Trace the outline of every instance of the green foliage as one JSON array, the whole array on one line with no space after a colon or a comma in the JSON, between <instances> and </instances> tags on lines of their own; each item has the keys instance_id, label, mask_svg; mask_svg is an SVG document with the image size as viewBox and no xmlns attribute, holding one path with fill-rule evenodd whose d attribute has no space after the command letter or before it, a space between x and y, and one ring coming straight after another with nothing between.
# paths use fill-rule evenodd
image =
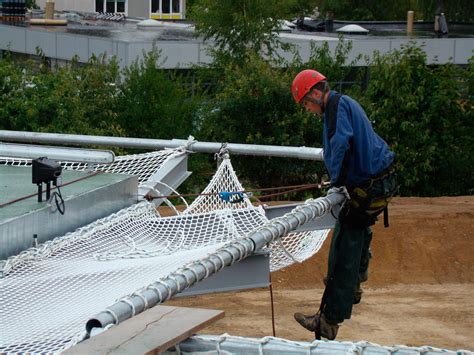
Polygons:
<instances>
[{"instance_id":1,"label":"green foliage","mask_svg":"<svg viewBox=\"0 0 474 355\"><path fill-rule=\"evenodd\" d=\"M26 7L29 8L35 9L39 9L39 7L36 2L36 0L26 0Z\"/></svg>"},{"instance_id":2,"label":"green foliage","mask_svg":"<svg viewBox=\"0 0 474 355\"><path fill-rule=\"evenodd\" d=\"M0 129L159 138L183 138L192 133L198 140L223 142L295 146L322 147L322 121L293 103L290 90L292 79L302 68L314 68L324 73L332 84L357 78L350 56L350 42L341 41L333 50L328 43L312 47L309 60L305 62L297 56L289 65L267 61L253 51L247 51L244 60L220 61L207 67L184 71L159 69L160 55L156 50L146 54L142 60L121 71L115 61L105 62L103 58L94 58L84 66L77 63L51 69L47 59L38 51L40 63L19 61L7 52L0 64ZM369 79L367 88L363 90L358 86L352 87L353 96L363 105L378 134L385 139L396 153L402 194L423 196L468 194L474 192L473 136L474 56L465 68L453 65L428 65L423 49L411 44L389 54L377 54L369 64ZM326 173L323 164L292 159L255 157L233 157L238 173L247 179L246 186L272 187L313 182ZM205 155L197 155L190 160L194 173L185 190L194 193L208 178L215 165Z\"/></svg>"},{"instance_id":3,"label":"green foliage","mask_svg":"<svg viewBox=\"0 0 474 355\"><path fill-rule=\"evenodd\" d=\"M31 62L17 64L12 60L0 61L0 70L1 100L4 104L0 107L0 126L4 129L71 133L94 134L98 135L107 134L117 135L121 133L115 122L115 115L110 108L113 98L115 89L112 85L118 77L118 69L115 62L106 64L94 57L89 63L83 66L78 66L74 63L70 66L55 68L54 73L41 63L38 72Z\"/></svg>"},{"instance_id":4,"label":"green foliage","mask_svg":"<svg viewBox=\"0 0 474 355\"><path fill-rule=\"evenodd\" d=\"M295 75L303 68L316 68L326 74L333 81L344 80L351 72L350 66L355 62L346 63L351 47L351 43L342 39L331 52L327 43L319 46L312 46L309 61L304 63L300 57L296 56L294 62L286 68L276 69L272 63L263 59L256 54L250 56L244 65L237 63L227 63L222 70L220 66L215 68L219 75L215 90L216 94L201 113L202 127L200 138L213 141L255 144L322 147L322 120L306 112L295 104L291 96L291 83ZM292 159L271 158L235 157L238 170L244 176L249 179L251 184L262 187L291 185L315 181L316 175L320 177L326 173L322 163L312 162L303 162Z\"/></svg>"},{"instance_id":5,"label":"green foliage","mask_svg":"<svg viewBox=\"0 0 474 355\"><path fill-rule=\"evenodd\" d=\"M322 18L325 18L327 12L332 12L335 19L339 20L366 21L405 21L407 16L407 10L414 10L416 18L427 21L433 21L436 13L440 11L445 13L448 21L467 22L472 22L474 19L474 2L470 0L457 0L451 1L429 0L409 0L387 1L361 0L314 0L310 1L300 0L286 0L284 7L287 13L287 17L295 17L304 14L309 16L317 5Z\"/></svg>"},{"instance_id":6,"label":"green foliage","mask_svg":"<svg viewBox=\"0 0 474 355\"><path fill-rule=\"evenodd\" d=\"M325 75L330 83L345 81L354 70L354 66L361 57L359 56L353 58L349 63L348 58L352 48L352 41L346 41L341 34L338 38L339 39L334 50L330 50L329 42L324 42L316 44L315 41L311 43L310 55L308 61L305 62L296 54L292 64L295 74L304 69L311 68L317 70Z\"/></svg>"},{"instance_id":7,"label":"green foliage","mask_svg":"<svg viewBox=\"0 0 474 355\"><path fill-rule=\"evenodd\" d=\"M284 8L286 11L286 17L290 18L299 16L304 15L312 14L314 9L319 2L318 0L287 0L285 3Z\"/></svg>"},{"instance_id":8,"label":"green foliage","mask_svg":"<svg viewBox=\"0 0 474 355\"><path fill-rule=\"evenodd\" d=\"M254 144L298 146L302 145L321 146L321 123L312 116L304 112L294 104L289 90L294 72L285 70L277 70L264 60L255 55L245 67L229 64L226 69L219 83L216 96L207 106L201 132L204 138L214 141ZM252 184L263 187L287 185L297 181L311 181L317 164L278 158L257 158L248 156L241 158L234 157L239 173L250 180Z\"/></svg>"},{"instance_id":9,"label":"green foliage","mask_svg":"<svg viewBox=\"0 0 474 355\"><path fill-rule=\"evenodd\" d=\"M198 94L191 97L190 93L193 89L193 83L183 84L188 77L158 68L159 54L156 50L146 54L142 61L137 61L121 72L115 60L106 62L102 57L93 57L86 65L79 65L75 60L68 66L50 68L48 61L38 49L39 64L15 60L7 54L7 59L0 61L0 129L118 136L125 135L133 137L186 138L193 130L192 114Z\"/></svg>"},{"instance_id":10,"label":"green foliage","mask_svg":"<svg viewBox=\"0 0 474 355\"><path fill-rule=\"evenodd\" d=\"M471 0L439 1L441 0L416 0L416 9L420 14L422 19L429 21L434 21L434 15L439 12L444 12L448 21L467 22L474 22L474 4Z\"/></svg>"},{"instance_id":11,"label":"green foliage","mask_svg":"<svg viewBox=\"0 0 474 355\"><path fill-rule=\"evenodd\" d=\"M195 21L196 32L206 40L213 39L215 46L210 52L216 60L226 62L230 60L240 62L244 61L250 53L258 53L271 56L280 41L277 35L277 26L282 15L285 11L282 0L243 0L239 1L231 0L198 0L191 9L190 15Z\"/></svg>"},{"instance_id":12,"label":"green foliage","mask_svg":"<svg viewBox=\"0 0 474 355\"><path fill-rule=\"evenodd\" d=\"M474 163L472 154L474 150L473 139L474 135L472 97L469 97L468 89L473 73L472 68L465 70L451 64L436 66L427 66L426 55L422 49L411 44L388 55L376 55L370 68L370 80L367 90L360 99L373 123L376 130L392 147L396 153L402 195L438 195L467 194L474 186L473 171Z\"/></svg>"},{"instance_id":13,"label":"green foliage","mask_svg":"<svg viewBox=\"0 0 474 355\"><path fill-rule=\"evenodd\" d=\"M387 1L359 0L320 0L319 4L322 13L331 12L334 14L334 18L340 20L360 20L371 21L375 20L379 21L388 20L405 20L407 11L412 10L416 2L415 0Z\"/></svg>"},{"instance_id":14,"label":"green foliage","mask_svg":"<svg viewBox=\"0 0 474 355\"><path fill-rule=\"evenodd\" d=\"M163 70L158 68L160 61L160 55L158 51L154 50L149 53L144 53L143 59L135 62L124 70L123 81L118 90L115 103L115 109L118 116L118 121L130 137L144 137L165 139L178 138L186 138L192 131L193 124L191 117L195 107L194 102L190 95L190 90L183 85L187 78L172 71Z\"/></svg>"}]
</instances>

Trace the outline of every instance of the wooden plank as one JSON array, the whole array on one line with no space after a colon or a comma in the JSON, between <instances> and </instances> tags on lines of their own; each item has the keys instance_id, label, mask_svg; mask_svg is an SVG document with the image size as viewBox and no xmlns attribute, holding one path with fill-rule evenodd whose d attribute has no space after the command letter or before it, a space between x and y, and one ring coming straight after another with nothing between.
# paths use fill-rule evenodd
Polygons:
<instances>
[{"instance_id":1,"label":"wooden plank","mask_svg":"<svg viewBox=\"0 0 474 355\"><path fill-rule=\"evenodd\" d=\"M187 338L199 330L224 317L224 311L194 308L166 306L156 306L101 333L67 350L62 354L74 355L81 354L154 354L163 351Z\"/></svg>"}]
</instances>

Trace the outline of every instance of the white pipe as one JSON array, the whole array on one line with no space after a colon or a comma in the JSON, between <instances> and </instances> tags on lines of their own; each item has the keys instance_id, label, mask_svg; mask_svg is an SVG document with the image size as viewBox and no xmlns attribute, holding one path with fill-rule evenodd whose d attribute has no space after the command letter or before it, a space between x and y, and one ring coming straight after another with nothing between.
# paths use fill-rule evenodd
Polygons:
<instances>
[{"instance_id":1,"label":"white pipe","mask_svg":"<svg viewBox=\"0 0 474 355\"><path fill-rule=\"evenodd\" d=\"M89 145L114 146L128 148L149 149L156 150L181 147L189 143L189 141L180 139L166 140L156 139L134 138L102 136L79 135L65 134L12 131L0 130L0 141L5 141L29 143L65 144L76 145ZM240 155L268 156L279 157L296 158L310 160L323 160L323 153L321 148L278 146L228 143L227 148L230 153ZM216 153L221 149L222 144L213 142L196 142L189 144L188 149L193 152Z\"/></svg>"},{"instance_id":2,"label":"white pipe","mask_svg":"<svg viewBox=\"0 0 474 355\"><path fill-rule=\"evenodd\" d=\"M4 143L0 142L0 157L24 158L29 159L35 159L41 157L62 161L89 163L100 164L110 164L114 162L115 156L113 152L105 150L85 149L77 148L57 147L16 144Z\"/></svg>"},{"instance_id":3,"label":"white pipe","mask_svg":"<svg viewBox=\"0 0 474 355\"><path fill-rule=\"evenodd\" d=\"M464 350L459 350L455 351L435 348L430 346L412 347L400 345L386 346L376 344L364 341L352 342L346 341L342 342L336 341L314 340L313 342L293 341L275 337L253 338L233 336L225 334L220 336L212 335L203 335L194 335L179 343L179 349L181 353L216 353L247 354L262 354L283 355L288 354L295 355L299 354L304 355L314 355L312 354L325 355L349 354L358 355L407 354L416 355L448 355L467 354L472 352Z\"/></svg>"}]
</instances>

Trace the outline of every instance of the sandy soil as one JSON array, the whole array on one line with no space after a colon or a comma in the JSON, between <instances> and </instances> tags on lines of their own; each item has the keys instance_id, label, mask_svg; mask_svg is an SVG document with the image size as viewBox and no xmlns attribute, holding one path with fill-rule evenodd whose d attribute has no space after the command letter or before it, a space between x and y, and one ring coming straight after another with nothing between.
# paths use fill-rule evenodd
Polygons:
<instances>
[{"instance_id":1,"label":"sandy soil","mask_svg":"<svg viewBox=\"0 0 474 355\"><path fill-rule=\"evenodd\" d=\"M390 228L385 229L381 223L374 227L374 239L372 243L373 258L371 262L369 280L364 286L364 294L361 304L355 306L352 317L341 326L337 340L359 341L364 340L385 345L403 344L413 346L428 345L441 348L474 350L474 232L474 196L461 197L421 198L396 198L390 206ZM314 313L318 308L323 289L322 278L326 271L328 239L320 252L304 263L292 266L272 274L274 299L276 336L294 340L314 340L313 334L300 327L293 319L293 312ZM173 300L168 304L225 310L227 316L202 332L216 334L228 333L234 335L261 337L272 334L270 293L268 289L190 297Z\"/></svg>"}]
</instances>

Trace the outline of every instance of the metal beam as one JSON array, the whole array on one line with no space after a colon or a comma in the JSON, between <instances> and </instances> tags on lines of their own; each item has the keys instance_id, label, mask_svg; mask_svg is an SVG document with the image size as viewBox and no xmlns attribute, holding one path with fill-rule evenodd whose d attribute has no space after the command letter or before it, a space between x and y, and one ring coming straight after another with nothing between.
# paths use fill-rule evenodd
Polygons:
<instances>
[{"instance_id":1,"label":"metal beam","mask_svg":"<svg viewBox=\"0 0 474 355\"><path fill-rule=\"evenodd\" d=\"M113 152L108 150L85 149L81 148L56 147L46 146L15 144L0 142L0 156L7 157L34 159L44 156L55 160L77 162L99 164L110 164L114 162L115 156Z\"/></svg>"},{"instance_id":2,"label":"metal beam","mask_svg":"<svg viewBox=\"0 0 474 355\"><path fill-rule=\"evenodd\" d=\"M321 217L330 212L333 207L343 202L345 198L343 194L335 193L328 196L308 201L284 216L269 222L245 238L232 242L191 266L189 266L170 275L166 278L158 281L118 301L88 321L85 327L89 335L93 328L103 328L110 324L117 324L155 305L163 302L180 292L216 273L225 267L244 259L257 250L261 249L269 243L278 239L309 221Z\"/></svg>"},{"instance_id":3,"label":"metal beam","mask_svg":"<svg viewBox=\"0 0 474 355\"><path fill-rule=\"evenodd\" d=\"M166 140L156 139L98 136L45 133L14 131L0 130L0 141L31 143L64 144L75 145L118 146L116 147L159 150L166 148L175 148L187 145L189 150L195 152L212 153L216 153L222 148L222 143L210 142L192 142L181 139ZM302 159L309 160L323 160L322 148L280 146L227 143L227 149L231 154L244 155L281 157Z\"/></svg>"},{"instance_id":4,"label":"metal beam","mask_svg":"<svg viewBox=\"0 0 474 355\"><path fill-rule=\"evenodd\" d=\"M192 173L187 170L188 154L183 154L167 160L160 168L157 172L148 178L146 182L139 185L138 190L138 196L142 197L146 195L155 196L158 191L161 196L167 196L175 192L176 190ZM157 206L164 202L164 199L156 199L152 202Z\"/></svg>"}]
</instances>

